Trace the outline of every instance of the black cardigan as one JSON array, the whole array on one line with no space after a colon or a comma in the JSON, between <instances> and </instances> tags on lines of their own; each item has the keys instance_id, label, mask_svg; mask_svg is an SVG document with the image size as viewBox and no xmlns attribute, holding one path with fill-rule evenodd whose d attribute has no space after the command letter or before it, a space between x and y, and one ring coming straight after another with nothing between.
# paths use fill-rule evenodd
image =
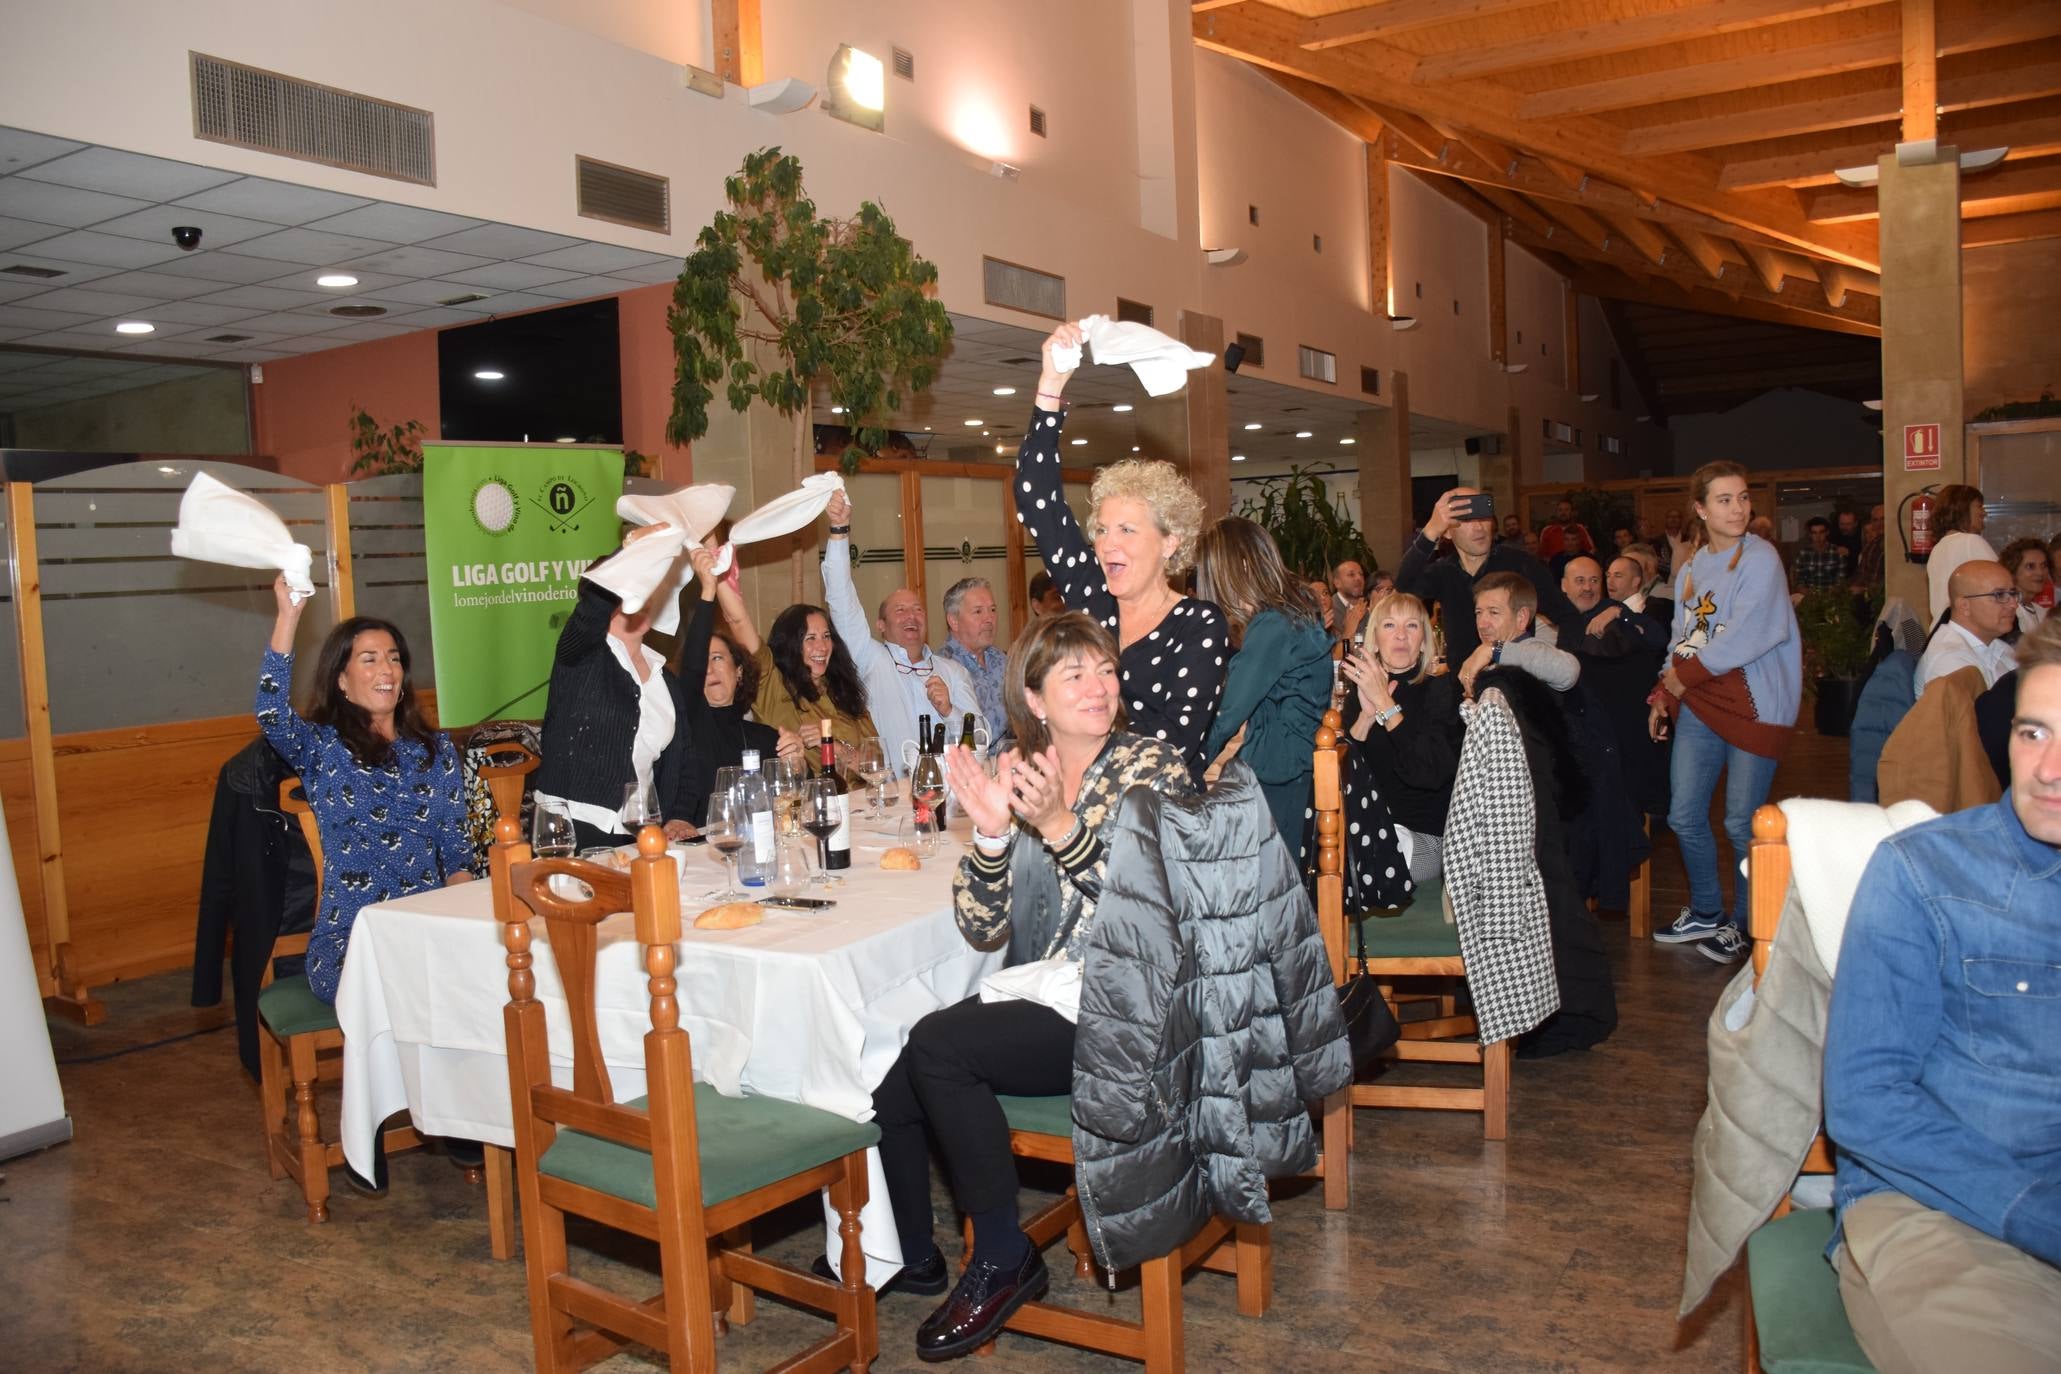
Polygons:
<instances>
[{"instance_id":1,"label":"black cardigan","mask_svg":"<svg viewBox=\"0 0 2061 1374\"><path fill-rule=\"evenodd\" d=\"M696 603L682 645L679 674L680 693L686 704L684 717L693 746L684 755L676 809L668 805L667 816L701 826L717 768L740 765L744 748L758 749L763 759L770 759L778 746L778 732L771 726L745 719L746 705L740 696L727 706L711 706L704 696L708 655L712 636L714 607L708 599Z\"/></svg>"},{"instance_id":2,"label":"black cardigan","mask_svg":"<svg viewBox=\"0 0 2061 1374\"><path fill-rule=\"evenodd\" d=\"M1397 705L1402 706L1402 718L1393 731L1373 724L1366 740L1352 739L1350 748L1371 767L1377 788L1395 822L1418 834L1443 835L1457 772L1463 732L1458 710L1460 696L1457 675L1447 672L1412 683L1405 679L1391 679L1391 691ZM1358 717L1359 705L1355 688L1348 703L1348 726Z\"/></svg>"},{"instance_id":3,"label":"black cardigan","mask_svg":"<svg viewBox=\"0 0 2061 1374\"><path fill-rule=\"evenodd\" d=\"M633 779L632 750L640 715L640 684L616 659L606 643L610 621L620 603L618 596L582 577L578 583L578 601L561 632L556 651L542 735L543 758L535 778L535 790L559 798L615 810L623 804L624 789ZM654 764L653 785L660 808L666 819L686 819L681 792L691 723L688 704L677 675L661 669L674 703L674 734Z\"/></svg>"}]
</instances>

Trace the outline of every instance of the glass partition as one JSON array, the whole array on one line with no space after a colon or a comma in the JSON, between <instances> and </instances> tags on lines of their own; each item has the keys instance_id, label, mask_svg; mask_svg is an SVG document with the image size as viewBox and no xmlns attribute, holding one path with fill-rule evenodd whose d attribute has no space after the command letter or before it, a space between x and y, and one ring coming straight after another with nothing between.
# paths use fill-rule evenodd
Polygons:
<instances>
[{"instance_id":1,"label":"glass partition","mask_svg":"<svg viewBox=\"0 0 2061 1374\"><path fill-rule=\"evenodd\" d=\"M104 467L35 484L34 502L52 728L58 734L249 713L257 667L274 615L271 573L173 558L168 544L185 488L199 469L269 505L314 553L313 577L319 593L302 618L296 648L305 658L335 623L329 581L326 497L322 488L229 462L140 462Z\"/></svg>"},{"instance_id":2,"label":"glass partition","mask_svg":"<svg viewBox=\"0 0 2061 1374\"><path fill-rule=\"evenodd\" d=\"M1984 538L1999 551L2015 539L2030 537L2046 540L2061 530L2061 429L1979 434L1978 457L1971 479L1983 492L1986 514Z\"/></svg>"},{"instance_id":3,"label":"glass partition","mask_svg":"<svg viewBox=\"0 0 2061 1374\"><path fill-rule=\"evenodd\" d=\"M919 478L919 500L922 511L925 552L925 595L931 645L942 645L951 633L943 612L944 595L954 584L970 576L986 579L1003 614L997 635L1005 646L1009 638L1007 622L1008 588L1004 521L1015 519L1006 481L927 475Z\"/></svg>"},{"instance_id":4,"label":"glass partition","mask_svg":"<svg viewBox=\"0 0 2061 1374\"><path fill-rule=\"evenodd\" d=\"M385 619L399 626L410 648L412 679L418 688L434 688L435 669L427 590L421 475L411 473L375 477L346 484L355 609L357 614Z\"/></svg>"},{"instance_id":5,"label":"glass partition","mask_svg":"<svg viewBox=\"0 0 2061 1374\"><path fill-rule=\"evenodd\" d=\"M855 561L854 583L870 624L881 600L908 581L903 544L903 516L901 502L901 479L898 474L863 474L846 478L846 487L853 505L851 541ZM804 556L804 589L816 604L822 604L820 567L821 543L817 541Z\"/></svg>"}]
</instances>

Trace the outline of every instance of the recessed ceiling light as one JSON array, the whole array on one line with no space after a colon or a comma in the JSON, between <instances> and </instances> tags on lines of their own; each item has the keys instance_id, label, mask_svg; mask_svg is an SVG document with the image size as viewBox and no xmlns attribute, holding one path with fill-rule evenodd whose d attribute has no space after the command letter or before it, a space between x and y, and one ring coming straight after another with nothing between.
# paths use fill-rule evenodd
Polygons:
<instances>
[{"instance_id":1,"label":"recessed ceiling light","mask_svg":"<svg viewBox=\"0 0 2061 1374\"><path fill-rule=\"evenodd\" d=\"M844 413L844 408L840 405L833 405L830 412L834 415L840 415Z\"/></svg>"},{"instance_id":2,"label":"recessed ceiling light","mask_svg":"<svg viewBox=\"0 0 2061 1374\"><path fill-rule=\"evenodd\" d=\"M1130 404L1116 404L1112 407L1113 413L1126 413L1132 411L1134 407Z\"/></svg>"},{"instance_id":3,"label":"recessed ceiling light","mask_svg":"<svg viewBox=\"0 0 2061 1374\"><path fill-rule=\"evenodd\" d=\"M154 332L155 327L152 323L137 321L125 321L118 323L115 327L115 332L125 335L144 335Z\"/></svg>"},{"instance_id":4,"label":"recessed ceiling light","mask_svg":"<svg viewBox=\"0 0 2061 1374\"><path fill-rule=\"evenodd\" d=\"M344 288L359 285L359 278L346 273L327 273L317 277L316 284L323 287L332 288Z\"/></svg>"},{"instance_id":5,"label":"recessed ceiling light","mask_svg":"<svg viewBox=\"0 0 2061 1374\"><path fill-rule=\"evenodd\" d=\"M963 421L964 426L973 428L982 427L985 423L984 419L975 418L971 418Z\"/></svg>"},{"instance_id":6,"label":"recessed ceiling light","mask_svg":"<svg viewBox=\"0 0 2061 1374\"><path fill-rule=\"evenodd\" d=\"M1296 432L1295 437L1300 440L1305 440L1313 437L1313 432L1305 430Z\"/></svg>"},{"instance_id":7,"label":"recessed ceiling light","mask_svg":"<svg viewBox=\"0 0 2061 1374\"><path fill-rule=\"evenodd\" d=\"M179 471L176 467L165 465L160 465L157 470L163 475L174 476L178 475Z\"/></svg>"},{"instance_id":8,"label":"recessed ceiling light","mask_svg":"<svg viewBox=\"0 0 2061 1374\"><path fill-rule=\"evenodd\" d=\"M1242 427L1249 432L1262 430L1263 426L1260 422L1249 422Z\"/></svg>"},{"instance_id":9,"label":"recessed ceiling light","mask_svg":"<svg viewBox=\"0 0 2061 1374\"><path fill-rule=\"evenodd\" d=\"M1001 444L994 445L994 452L999 455L1005 453L1006 446Z\"/></svg>"},{"instance_id":10,"label":"recessed ceiling light","mask_svg":"<svg viewBox=\"0 0 2061 1374\"><path fill-rule=\"evenodd\" d=\"M1231 461L1236 462L1240 462L1247 461L1247 456L1242 454L1235 454L1231 456Z\"/></svg>"},{"instance_id":11,"label":"recessed ceiling light","mask_svg":"<svg viewBox=\"0 0 2061 1374\"><path fill-rule=\"evenodd\" d=\"M993 387L992 395L999 397L1006 397L1016 395L1016 388L1008 386Z\"/></svg>"},{"instance_id":12,"label":"recessed ceiling light","mask_svg":"<svg viewBox=\"0 0 2061 1374\"><path fill-rule=\"evenodd\" d=\"M1340 446L1353 446L1357 441L1352 437L1344 437L1339 440Z\"/></svg>"},{"instance_id":13,"label":"recessed ceiling light","mask_svg":"<svg viewBox=\"0 0 2061 1374\"><path fill-rule=\"evenodd\" d=\"M569 444L577 442L575 436L561 436L554 441L561 444Z\"/></svg>"},{"instance_id":14,"label":"recessed ceiling light","mask_svg":"<svg viewBox=\"0 0 2061 1374\"><path fill-rule=\"evenodd\" d=\"M473 375L475 379L485 381L498 381L504 379L505 375L502 371L488 369L476 370Z\"/></svg>"},{"instance_id":15,"label":"recessed ceiling light","mask_svg":"<svg viewBox=\"0 0 2061 1374\"><path fill-rule=\"evenodd\" d=\"M1137 445L1132 445L1130 451L1136 453L1141 451L1141 446Z\"/></svg>"},{"instance_id":16,"label":"recessed ceiling light","mask_svg":"<svg viewBox=\"0 0 2061 1374\"><path fill-rule=\"evenodd\" d=\"M1070 441L1072 446L1085 446L1088 441L1084 438L1076 438Z\"/></svg>"}]
</instances>

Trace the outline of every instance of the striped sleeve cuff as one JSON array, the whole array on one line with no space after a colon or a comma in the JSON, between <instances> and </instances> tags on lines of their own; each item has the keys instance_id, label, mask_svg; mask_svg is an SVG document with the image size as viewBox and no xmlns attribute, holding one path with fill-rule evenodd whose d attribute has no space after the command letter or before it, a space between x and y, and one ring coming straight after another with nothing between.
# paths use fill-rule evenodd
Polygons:
<instances>
[{"instance_id":1,"label":"striped sleeve cuff","mask_svg":"<svg viewBox=\"0 0 2061 1374\"><path fill-rule=\"evenodd\" d=\"M1095 867L1103 856L1103 846L1098 836L1088 826L1080 825L1064 844L1052 850L1054 858L1068 875L1076 876Z\"/></svg>"}]
</instances>

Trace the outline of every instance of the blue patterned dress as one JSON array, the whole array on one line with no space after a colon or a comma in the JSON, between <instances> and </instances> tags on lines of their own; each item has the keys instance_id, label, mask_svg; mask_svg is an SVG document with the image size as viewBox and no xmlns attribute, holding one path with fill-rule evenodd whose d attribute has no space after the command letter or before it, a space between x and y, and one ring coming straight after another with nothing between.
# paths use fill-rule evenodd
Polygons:
<instances>
[{"instance_id":1,"label":"blue patterned dress","mask_svg":"<svg viewBox=\"0 0 2061 1374\"><path fill-rule=\"evenodd\" d=\"M385 769L361 766L332 726L310 724L293 709L290 698L293 658L265 650L256 695L256 718L269 743L298 774L318 822L325 857L319 913L309 943L306 970L312 991L325 1002L334 1001L352 926L363 906L443 885L446 875L468 868L474 854L465 832L466 811L459 758L448 736L437 734L433 754L412 739L395 741L392 762Z\"/></svg>"}]
</instances>

